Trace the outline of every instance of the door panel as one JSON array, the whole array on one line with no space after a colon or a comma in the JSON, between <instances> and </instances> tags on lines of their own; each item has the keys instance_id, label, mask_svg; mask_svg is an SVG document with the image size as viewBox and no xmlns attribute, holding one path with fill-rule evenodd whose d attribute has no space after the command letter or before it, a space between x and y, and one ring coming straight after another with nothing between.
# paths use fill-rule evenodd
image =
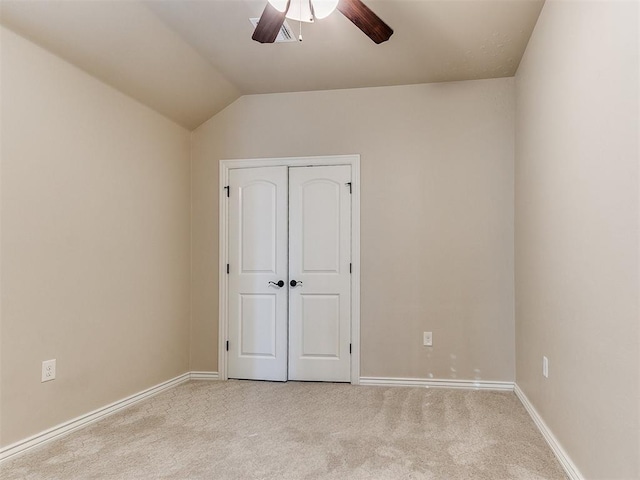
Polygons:
<instances>
[{"instance_id":1,"label":"door panel","mask_svg":"<svg viewBox=\"0 0 640 480\"><path fill-rule=\"evenodd\" d=\"M229 174L229 287L228 378L286 381L287 377L287 287L280 288L268 282L287 281L287 257L288 243L287 220L287 167L266 167L231 170Z\"/></svg>"},{"instance_id":2,"label":"door panel","mask_svg":"<svg viewBox=\"0 0 640 480\"><path fill-rule=\"evenodd\" d=\"M340 200L340 191L343 187L338 182L328 181L323 178L305 183L304 187L300 189L302 208L300 219L302 223L302 273L338 273L340 256L340 216L339 212Z\"/></svg>"},{"instance_id":3,"label":"door panel","mask_svg":"<svg viewBox=\"0 0 640 480\"><path fill-rule=\"evenodd\" d=\"M241 294L240 326L240 348L239 357L257 357L276 358L277 309L276 294L262 295Z\"/></svg>"},{"instance_id":4,"label":"door panel","mask_svg":"<svg viewBox=\"0 0 640 480\"><path fill-rule=\"evenodd\" d=\"M351 166L330 166L326 167L290 167L289 172L289 278L301 283L289 288L289 380L339 381L350 382L350 324L351 198L348 184L351 180Z\"/></svg>"},{"instance_id":5,"label":"door panel","mask_svg":"<svg viewBox=\"0 0 640 480\"><path fill-rule=\"evenodd\" d=\"M302 345L300 356L304 358L324 357L339 358L340 348L340 310L339 305L340 299L339 295L312 295L300 294L301 317L301 329Z\"/></svg>"},{"instance_id":6,"label":"door panel","mask_svg":"<svg viewBox=\"0 0 640 480\"><path fill-rule=\"evenodd\" d=\"M243 187L239 197L240 203L240 220L241 263L240 268L243 273L263 273L276 274L277 246L277 185L271 182L263 180L258 180Z\"/></svg>"}]
</instances>

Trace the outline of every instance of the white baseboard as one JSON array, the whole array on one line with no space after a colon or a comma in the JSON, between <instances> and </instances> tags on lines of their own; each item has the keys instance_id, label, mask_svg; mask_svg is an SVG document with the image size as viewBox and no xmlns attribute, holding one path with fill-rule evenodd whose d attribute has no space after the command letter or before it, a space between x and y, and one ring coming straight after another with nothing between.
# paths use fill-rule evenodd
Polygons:
<instances>
[{"instance_id":1,"label":"white baseboard","mask_svg":"<svg viewBox=\"0 0 640 480\"><path fill-rule=\"evenodd\" d=\"M203 371L194 371L190 372L190 379L193 380L219 380L219 373L217 372Z\"/></svg>"},{"instance_id":2,"label":"white baseboard","mask_svg":"<svg viewBox=\"0 0 640 480\"><path fill-rule=\"evenodd\" d=\"M0 448L0 462L4 461L17 455L61 437L72 432L104 418L157 394L174 387L191 379L191 373L187 372L174 378L135 394L58 425L42 432L10 445Z\"/></svg>"},{"instance_id":3,"label":"white baseboard","mask_svg":"<svg viewBox=\"0 0 640 480\"><path fill-rule=\"evenodd\" d=\"M561 465L565 471L570 480L584 480L583 476L542 418L524 393L516 383L513 390L529 414L555 455Z\"/></svg>"},{"instance_id":4,"label":"white baseboard","mask_svg":"<svg viewBox=\"0 0 640 480\"><path fill-rule=\"evenodd\" d=\"M514 382L469 380L433 379L411 378L383 377L360 377L360 385L381 386L394 386L436 388L451 388L462 389L485 390L513 391L514 387Z\"/></svg>"}]
</instances>

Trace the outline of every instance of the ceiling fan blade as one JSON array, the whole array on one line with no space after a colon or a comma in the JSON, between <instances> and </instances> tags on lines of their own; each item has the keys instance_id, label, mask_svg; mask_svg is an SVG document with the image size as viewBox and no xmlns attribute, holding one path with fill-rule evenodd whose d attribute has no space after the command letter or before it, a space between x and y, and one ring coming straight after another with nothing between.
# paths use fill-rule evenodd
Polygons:
<instances>
[{"instance_id":1,"label":"ceiling fan blade","mask_svg":"<svg viewBox=\"0 0 640 480\"><path fill-rule=\"evenodd\" d=\"M273 43L277 37L285 20L285 17L289 7L290 1L288 1L285 11L281 12L274 7L268 2L261 16L252 36L252 39L261 43Z\"/></svg>"},{"instance_id":2,"label":"ceiling fan blade","mask_svg":"<svg viewBox=\"0 0 640 480\"><path fill-rule=\"evenodd\" d=\"M394 32L391 28L360 0L340 0L337 9L363 32L377 44L387 41Z\"/></svg>"}]
</instances>

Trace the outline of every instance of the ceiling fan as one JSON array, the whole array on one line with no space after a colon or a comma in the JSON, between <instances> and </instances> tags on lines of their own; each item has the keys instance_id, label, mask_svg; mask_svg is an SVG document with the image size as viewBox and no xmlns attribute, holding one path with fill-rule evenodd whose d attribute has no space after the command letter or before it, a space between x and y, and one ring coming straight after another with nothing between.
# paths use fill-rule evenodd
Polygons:
<instances>
[{"instance_id":1,"label":"ceiling fan","mask_svg":"<svg viewBox=\"0 0 640 480\"><path fill-rule=\"evenodd\" d=\"M269 0L253 34L252 39L261 43L273 43L278 35L286 17L305 22L310 22L327 16L337 8L341 13L377 44L387 41L393 33L392 29L360 0Z\"/></svg>"}]
</instances>

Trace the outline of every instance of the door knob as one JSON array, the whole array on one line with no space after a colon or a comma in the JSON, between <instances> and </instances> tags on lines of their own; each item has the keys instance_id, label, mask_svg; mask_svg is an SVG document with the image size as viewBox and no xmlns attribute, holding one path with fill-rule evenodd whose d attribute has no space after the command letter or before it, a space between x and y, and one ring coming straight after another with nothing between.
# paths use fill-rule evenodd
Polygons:
<instances>
[{"instance_id":1,"label":"door knob","mask_svg":"<svg viewBox=\"0 0 640 480\"><path fill-rule=\"evenodd\" d=\"M290 286L292 287L296 287L297 285L301 285L304 283L301 281L291 280L290 282Z\"/></svg>"},{"instance_id":2,"label":"door knob","mask_svg":"<svg viewBox=\"0 0 640 480\"><path fill-rule=\"evenodd\" d=\"M284 286L285 282L283 280L279 280L278 282L269 281L269 285L273 285L278 287L280 288Z\"/></svg>"}]
</instances>

